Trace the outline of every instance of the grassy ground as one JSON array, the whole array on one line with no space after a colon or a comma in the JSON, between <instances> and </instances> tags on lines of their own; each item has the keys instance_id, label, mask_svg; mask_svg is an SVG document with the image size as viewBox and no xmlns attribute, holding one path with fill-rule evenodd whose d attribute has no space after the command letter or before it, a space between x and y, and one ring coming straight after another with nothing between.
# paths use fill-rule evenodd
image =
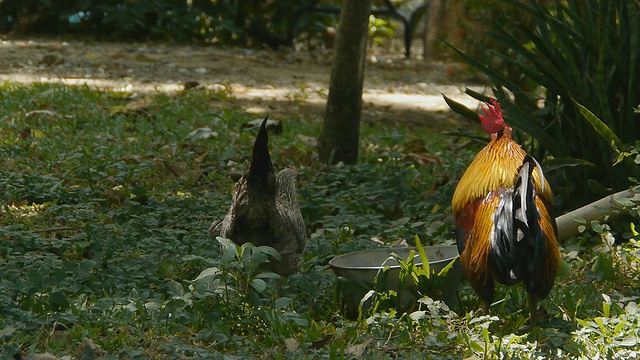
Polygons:
<instances>
[{"instance_id":1,"label":"grassy ground","mask_svg":"<svg viewBox=\"0 0 640 360\"><path fill-rule=\"evenodd\" d=\"M424 244L453 244L449 203L455 182L480 145L461 146L460 140L410 125L363 124L360 165L327 167L317 163L305 136L316 137L321 125L317 120L297 117L281 118L286 131L270 137L270 145L277 169L293 164L302 171L300 202L310 235L300 274L277 280L254 267L264 259L257 249L226 247L207 235L208 224L227 213L233 184L228 174L244 169L256 131L240 127L254 117L235 109L212 110L211 101L222 101L233 94L195 89L172 95L150 95L133 99L127 94L51 85L15 86L3 83L0 110L0 182L2 209L0 220L0 344L7 357L49 352L57 356L119 358L502 358L632 358L637 355L640 318L637 303L640 247L633 240L620 247L611 243L607 225L595 226L597 231L560 244L565 262L550 297L544 301L550 319L526 335L515 334L528 320L522 287L500 288L491 316L479 314L480 302L467 285L461 288L456 309L426 300L410 315L381 311L353 322L342 317L336 293L336 278L326 265L333 256L354 250L401 242L419 235Z\"/></svg>"}]
</instances>

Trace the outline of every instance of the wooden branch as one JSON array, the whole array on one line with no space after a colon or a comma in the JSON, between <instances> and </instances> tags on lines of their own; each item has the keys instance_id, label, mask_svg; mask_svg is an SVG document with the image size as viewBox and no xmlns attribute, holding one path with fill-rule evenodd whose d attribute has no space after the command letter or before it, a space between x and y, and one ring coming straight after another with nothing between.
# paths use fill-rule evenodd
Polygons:
<instances>
[{"instance_id":1,"label":"wooden branch","mask_svg":"<svg viewBox=\"0 0 640 360\"><path fill-rule=\"evenodd\" d=\"M634 191L628 189L614 194L609 195L601 199L565 214L556 218L558 230L558 240L563 240L579 233L579 226L582 225L589 227L591 221L604 219L606 215L610 215L614 209L622 211L627 211L617 200L624 198L631 198L635 195ZM586 220L586 224L582 223L582 220ZM574 220L580 218L580 222Z\"/></svg>"},{"instance_id":2,"label":"wooden branch","mask_svg":"<svg viewBox=\"0 0 640 360\"><path fill-rule=\"evenodd\" d=\"M42 233L47 232L66 231L77 230L77 228L76 227L68 226L64 226L60 227L55 227L38 229L22 231L24 233Z\"/></svg>"}]
</instances>

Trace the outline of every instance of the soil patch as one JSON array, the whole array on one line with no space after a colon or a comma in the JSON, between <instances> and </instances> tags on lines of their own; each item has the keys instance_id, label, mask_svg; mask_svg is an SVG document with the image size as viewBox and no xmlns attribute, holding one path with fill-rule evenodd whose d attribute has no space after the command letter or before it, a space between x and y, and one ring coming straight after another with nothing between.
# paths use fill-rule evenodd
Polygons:
<instances>
[{"instance_id":1,"label":"soil patch","mask_svg":"<svg viewBox=\"0 0 640 360\"><path fill-rule=\"evenodd\" d=\"M230 95L228 103L219 106L240 108L253 113L270 113L273 117L303 114L308 118L322 119L329 83L331 64L331 52L326 50L313 51L233 49L159 43L119 43L48 39L5 40L0 43L0 79L19 83L44 82L60 82L131 91L180 91L186 86L201 86L226 89ZM452 115L442 98L442 93L470 106L477 106L477 102L462 92L473 76L462 64L446 61L422 61L404 59L402 54L391 54L371 51L368 58L364 91L363 121L405 122L429 126L439 130L459 126L460 119ZM475 86L476 91L486 90Z\"/></svg>"}]
</instances>

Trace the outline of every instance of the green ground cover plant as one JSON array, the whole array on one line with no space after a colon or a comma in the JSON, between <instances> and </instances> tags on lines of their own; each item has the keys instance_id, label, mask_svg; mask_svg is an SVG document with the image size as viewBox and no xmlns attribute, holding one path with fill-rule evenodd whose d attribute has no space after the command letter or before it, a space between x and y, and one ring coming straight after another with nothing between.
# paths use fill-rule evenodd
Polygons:
<instances>
[{"instance_id":1,"label":"green ground cover plant","mask_svg":"<svg viewBox=\"0 0 640 360\"><path fill-rule=\"evenodd\" d=\"M564 265L549 298L544 301L550 319L528 334L514 334L526 323L525 296L521 287L500 288L491 315L480 314L481 303L467 284L461 288L456 309L425 297L409 314L387 310L364 314L358 321L347 320L341 313L335 278L327 263L335 254L410 241L417 235L424 245L453 244L449 202L457 179L478 149L475 145L461 147L456 137L441 135L415 125L363 123L360 165L327 167L309 159L313 152L299 135L318 136L321 120L294 115L282 119L284 132L269 139L276 168L293 165L301 171L300 205L309 231L308 245L299 273L285 279L259 269L274 250L235 244L208 236L207 227L227 212L233 186L229 173L245 168L256 131L240 126L266 114L252 115L235 108L216 110L211 105L234 95L226 91L193 89L173 94L133 94L47 84L20 86L3 83L0 106L0 349L3 358L43 353L80 358L234 359L239 358L358 358L373 359L410 358L632 358L637 355L640 318L637 303L640 248L635 230L624 234L628 241L613 242L608 223L592 224L593 231L561 243ZM636 221L640 208L632 202L626 204Z\"/></svg>"}]
</instances>

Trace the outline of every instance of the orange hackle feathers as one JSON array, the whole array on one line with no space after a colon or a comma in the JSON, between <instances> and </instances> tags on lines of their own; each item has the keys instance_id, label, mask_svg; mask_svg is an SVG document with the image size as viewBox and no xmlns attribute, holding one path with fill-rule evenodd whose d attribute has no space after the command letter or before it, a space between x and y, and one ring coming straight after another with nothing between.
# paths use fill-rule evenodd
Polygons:
<instances>
[{"instance_id":1,"label":"orange hackle feathers","mask_svg":"<svg viewBox=\"0 0 640 360\"><path fill-rule=\"evenodd\" d=\"M513 187L518 170L521 165L526 153L512 138L512 129L506 126L502 135L492 134L490 143L478 153L463 175L453 195L452 208L454 215L460 211L465 205L487 195L491 191L496 190L501 187ZM551 188L544 185L546 181L537 168L533 174L535 190L546 200L552 203L553 197Z\"/></svg>"},{"instance_id":2,"label":"orange hackle feathers","mask_svg":"<svg viewBox=\"0 0 640 360\"><path fill-rule=\"evenodd\" d=\"M538 300L546 297L553 285L560 257L556 236L556 226L553 214L553 195L539 164L524 151L512 138L512 129L505 124L499 104L493 99L482 108L485 114L479 116L485 131L491 134L491 140L475 157L461 178L452 198L452 211L456 221L456 234L460 256L466 278L483 301L487 310L493 299L495 281L511 284L523 281L529 294L530 306L535 307ZM531 308L531 319L534 324L536 309ZM529 218L519 222L525 211Z\"/></svg>"}]
</instances>

